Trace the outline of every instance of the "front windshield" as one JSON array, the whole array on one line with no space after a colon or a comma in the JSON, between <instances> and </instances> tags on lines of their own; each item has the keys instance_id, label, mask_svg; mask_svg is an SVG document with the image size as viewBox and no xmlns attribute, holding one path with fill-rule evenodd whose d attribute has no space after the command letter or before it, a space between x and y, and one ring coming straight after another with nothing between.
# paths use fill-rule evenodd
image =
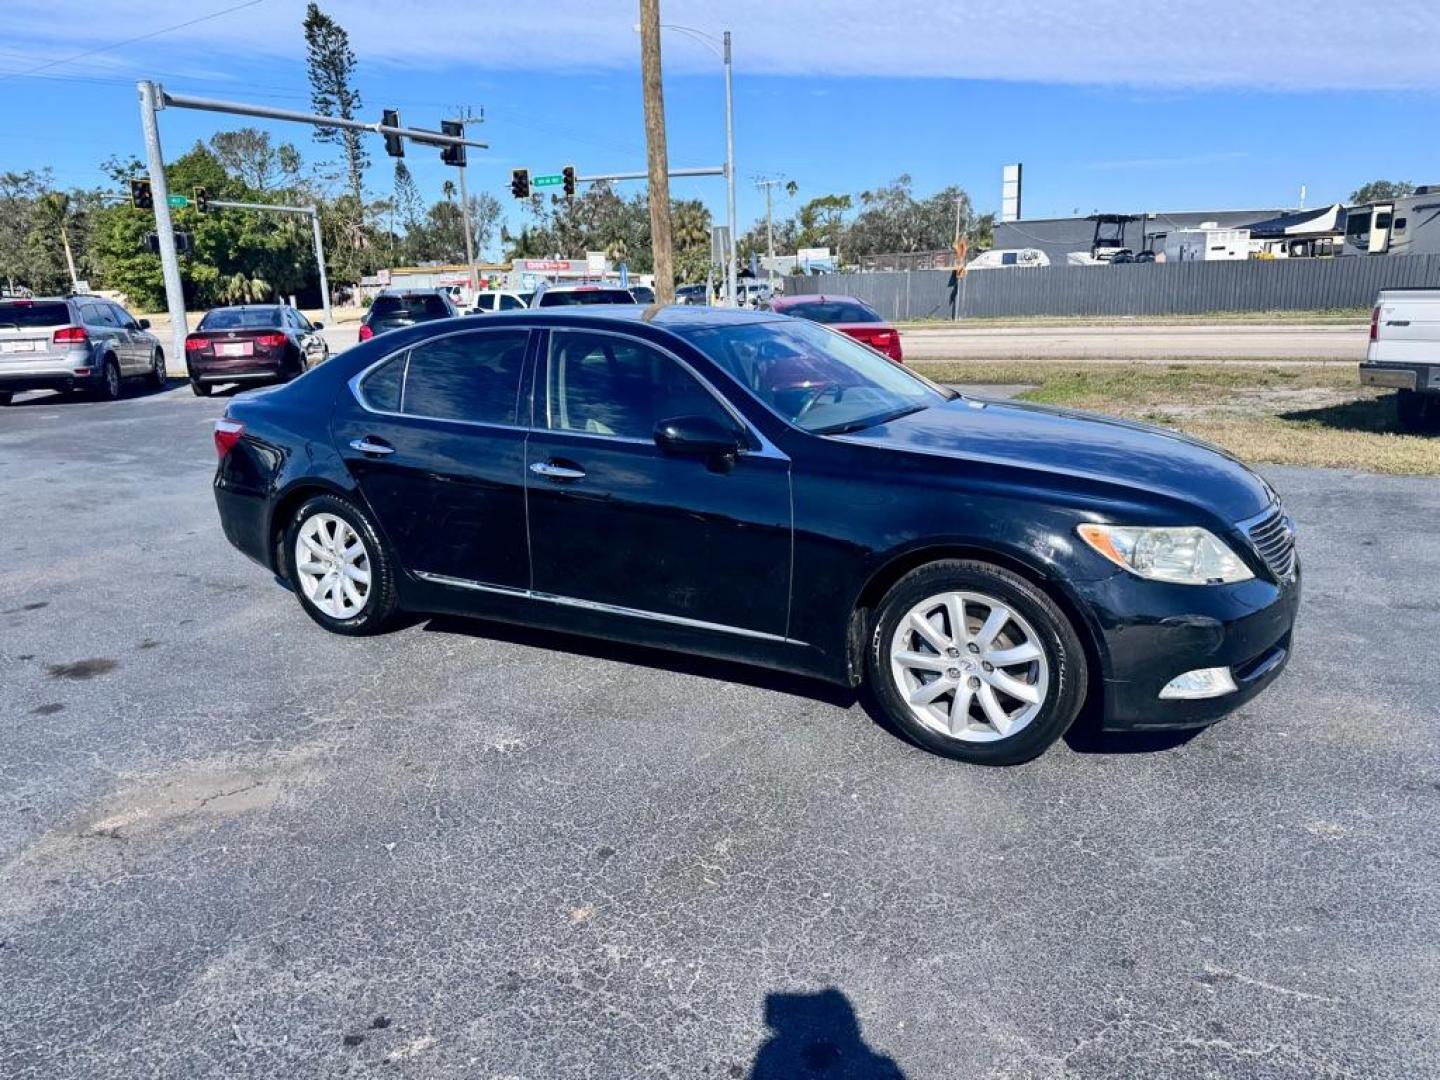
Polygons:
<instances>
[{"instance_id":1,"label":"front windshield","mask_svg":"<svg viewBox=\"0 0 1440 1080\"><path fill-rule=\"evenodd\" d=\"M686 338L785 420L808 431L824 434L858 430L949 400L950 394L844 335L808 321L788 320L699 327L682 331Z\"/></svg>"}]
</instances>

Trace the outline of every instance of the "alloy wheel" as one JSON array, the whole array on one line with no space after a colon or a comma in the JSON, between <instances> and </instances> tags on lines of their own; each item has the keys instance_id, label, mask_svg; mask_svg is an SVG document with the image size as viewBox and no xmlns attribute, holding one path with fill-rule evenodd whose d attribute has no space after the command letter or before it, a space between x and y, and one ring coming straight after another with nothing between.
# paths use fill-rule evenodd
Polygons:
<instances>
[{"instance_id":1,"label":"alloy wheel","mask_svg":"<svg viewBox=\"0 0 1440 1080\"><path fill-rule=\"evenodd\" d=\"M1050 666L1035 628L1010 605L996 598L979 593L953 591L931 596L912 607L898 622L889 647L891 674L903 702L917 721L938 734L969 743L992 742L1013 736L1032 722L1045 705L1050 683Z\"/></svg>"},{"instance_id":2,"label":"alloy wheel","mask_svg":"<svg viewBox=\"0 0 1440 1080\"><path fill-rule=\"evenodd\" d=\"M297 581L306 599L319 611L333 618L344 620L353 618L362 612L370 596L371 568L369 553L359 533L344 519L330 513L317 513L306 519L298 531L294 555Z\"/></svg>"}]
</instances>

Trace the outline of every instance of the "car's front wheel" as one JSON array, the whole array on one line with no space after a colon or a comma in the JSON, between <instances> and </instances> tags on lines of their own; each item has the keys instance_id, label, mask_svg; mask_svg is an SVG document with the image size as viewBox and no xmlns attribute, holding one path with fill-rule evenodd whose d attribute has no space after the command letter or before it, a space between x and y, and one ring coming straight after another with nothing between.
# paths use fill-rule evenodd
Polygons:
<instances>
[{"instance_id":1,"label":"car's front wheel","mask_svg":"<svg viewBox=\"0 0 1440 1080\"><path fill-rule=\"evenodd\" d=\"M285 549L292 584L307 614L323 627L335 633L358 636L384 632L397 609L393 564L374 526L362 510L343 498L327 494L308 498L293 515L286 532Z\"/></svg>"},{"instance_id":2,"label":"car's front wheel","mask_svg":"<svg viewBox=\"0 0 1440 1080\"><path fill-rule=\"evenodd\" d=\"M1070 727L1083 703L1088 682L1083 646L1066 616L1046 594L1024 578L998 566L969 560L945 560L921 566L891 587L876 611L866 669L871 689L890 721L914 742L936 753L978 764L1016 764L1040 755Z\"/></svg>"}]
</instances>

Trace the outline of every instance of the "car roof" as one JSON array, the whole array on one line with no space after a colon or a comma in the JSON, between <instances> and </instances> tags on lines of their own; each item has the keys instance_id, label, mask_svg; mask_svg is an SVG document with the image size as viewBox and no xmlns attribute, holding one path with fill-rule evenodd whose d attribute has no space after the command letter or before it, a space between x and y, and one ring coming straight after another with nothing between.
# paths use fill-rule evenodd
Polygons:
<instances>
[{"instance_id":1,"label":"car roof","mask_svg":"<svg viewBox=\"0 0 1440 1080\"><path fill-rule=\"evenodd\" d=\"M583 290L590 291L608 290L617 291L628 291L628 287L610 283L566 283L550 285L546 287L546 292L575 291Z\"/></svg>"},{"instance_id":2,"label":"car roof","mask_svg":"<svg viewBox=\"0 0 1440 1080\"><path fill-rule=\"evenodd\" d=\"M274 303L267 303L265 304L257 304L225 305L212 308L207 312L230 311L263 310L276 309L289 306L284 304Z\"/></svg>"}]
</instances>

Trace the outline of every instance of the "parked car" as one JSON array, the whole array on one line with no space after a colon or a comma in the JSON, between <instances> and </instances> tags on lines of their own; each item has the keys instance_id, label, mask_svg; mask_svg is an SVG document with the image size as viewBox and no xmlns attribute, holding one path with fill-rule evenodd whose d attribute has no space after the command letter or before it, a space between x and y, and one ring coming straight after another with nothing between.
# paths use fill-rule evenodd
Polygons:
<instances>
[{"instance_id":1,"label":"parked car","mask_svg":"<svg viewBox=\"0 0 1440 1080\"><path fill-rule=\"evenodd\" d=\"M1440 432L1440 288L1396 288L1381 291L1372 312L1366 360L1360 364L1360 380L1363 385L1395 388L1398 419L1402 428L1414 432Z\"/></svg>"},{"instance_id":2,"label":"parked car","mask_svg":"<svg viewBox=\"0 0 1440 1080\"><path fill-rule=\"evenodd\" d=\"M205 314L195 330L185 339L186 367L194 395L208 398L217 384L286 382L329 358L328 346L320 332L324 324L313 322L289 305L265 304L214 308Z\"/></svg>"},{"instance_id":3,"label":"parked car","mask_svg":"<svg viewBox=\"0 0 1440 1080\"><path fill-rule=\"evenodd\" d=\"M215 432L219 461L213 486L225 535L240 550L291 585L308 617L344 636L379 633L402 611L478 615L759 664L856 687L864 681L898 730L931 751L978 763L1015 763L1040 753L1065 731L1088 699L1110 729L1207 726L1269 686L1287 663L1301 584L1292 523L1270 485L1225 453L1160 428L1027 404L977 401L935 385L828 327L760 312L616 306L527 312L403 329L354 348L288 387L231 401Z\"/></svg>"},{"instance_id":4,"label":"parked car","mask_svg":"<svg viewBox=\"0 0 1440 1080\"><path fill-rule=\"evenodd\" d=\"M573 285L550 285L537 289L532 298L530 307L539 308L568 306L611 305L620 304L631 305L637 302L629 290L614 286L594 284Z\"/></svg>"},{"instance_id":5,"label":"parked car","mask_svg":"<svg viewBox=\"0 0 1440 1080\"><path fill-rule=\"evenodd\" d=\"M697 306L709 306L711 301L709 286L702 284L684 284L676 287L675 293L676 297L676 303Z\"/></svg>"},{"instance_id":6,"label":"parked car","mask_svg":"<svg viewBox=\"0 0 1440 1080\"><path fill-rule=\"evenodd\" d=\"M468 313L473 314L486 314L501 311L519 310L528 307L532 293L506 290L487 290L476 294L474 305Z\"/></svg>"},{"instance_id":7,"label":"parked car","mask_svg":"<svg viewBox=\"0 0 1440 1080\"><path fill-rule=\"evenodd\" d=\"M641 285L632 285L628 287L636 303L648 305L655 303L655 294L654 290L651 286Z\"/></svg>"},{"instance_id":8,"label":"parked car","mask_svg":"<svg viewBox=\"0 0 1440 1080\"><path fill-rule=\"evenodd\" d=\"M846 334L884 354L897 363L903 363L903 353L899 332L870 307L858 299L845 296L802 295L774 297L768 304L768 309L777 313L821 323Z\"/></svg>"},{"instance_id":9,"label":"parked car","mask_svg":"<svg viewBox=\"0 0 1440 1080\"><path fill-rule=\"evenodd\" d=\"M361 323L358 341L363 342L388 331L434 320L456 317L458 313L444 289L385 289L374 298Z\"/></svg>"},{"instance_id":10,"label":"parked car","mask_svg":"<svg viewBox=\"0 0 1440 1080\"><path fill-rule=\"evenodd\" d=\"M74 295L65 297L0 299L0 405L9 405L15 393L44 389L61 391L88 390L109 401L120 398L125 378L144 376L157 389L166 384L166 360L158 339L150 333L148 320L137 319L118 304L95 295Z\"/></svg>"}]
</instances>

